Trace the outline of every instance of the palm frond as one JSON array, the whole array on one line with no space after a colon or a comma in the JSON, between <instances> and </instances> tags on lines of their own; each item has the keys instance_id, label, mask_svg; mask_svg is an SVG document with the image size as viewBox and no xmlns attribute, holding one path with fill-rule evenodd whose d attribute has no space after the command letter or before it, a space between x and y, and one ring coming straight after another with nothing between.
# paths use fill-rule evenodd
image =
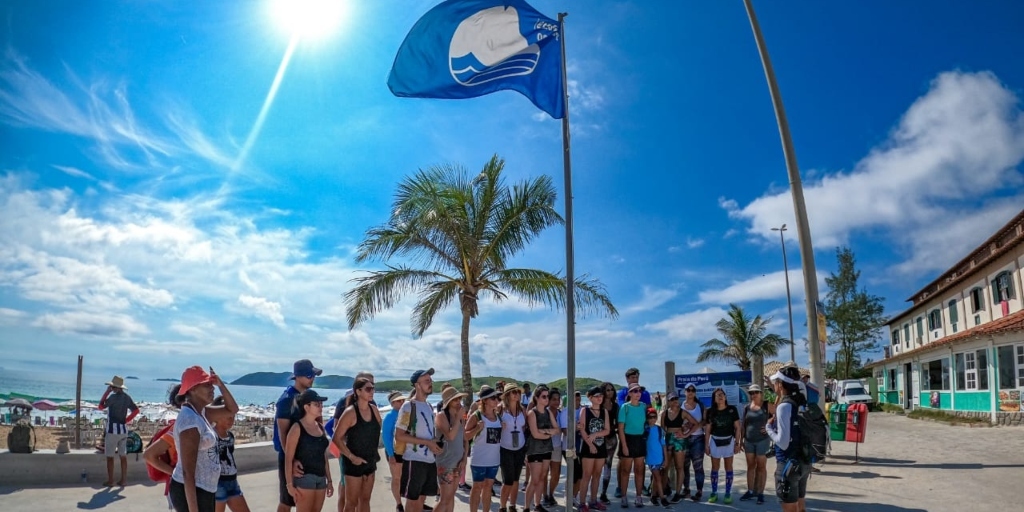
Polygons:
<instances>
[{"instance_id":1,"label":"palm frond","mask_svg":"<svg viewBox=\"0 0 1024 512\"><path fill-rule=\"evenodd\" d=\"M349 329L353 329L362 322L372 318L378 313L392 307L408 293L436 281L456 281L450 277L436 272L412 269L405 267L389 267L387 271L370 271L366 276L353 279L356 285L345 294L346 314Z\"/></svg>"},{"instance_id":2,"label":"palm frond","mask_svg":"<svg viewBox=\"0 0 1024 512\"><path fill-rule=\"evenodd\" d=\"M414 308L412 315L412 332L414 337L420 338L432 323L438 312L444 310L457 296L460 289L458 282L450 281L436 281L426 286L421 293L421 298Z\"/></svg>"}]
</instances>

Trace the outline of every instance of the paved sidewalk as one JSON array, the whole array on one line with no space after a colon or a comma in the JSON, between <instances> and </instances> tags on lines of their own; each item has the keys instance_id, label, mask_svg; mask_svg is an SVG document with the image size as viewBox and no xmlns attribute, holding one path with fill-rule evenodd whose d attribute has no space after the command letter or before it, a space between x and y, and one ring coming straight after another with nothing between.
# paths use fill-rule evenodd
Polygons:
<instances>
[{"instance_id":1,"label":"paved sidewalk","mask_svg":"<svg viewBox=\"0 0 1024 512\"><path fill-rule=\"evenodd\" d=\"M854 464L854 445L842 442L833 444L833 457L811 478L808 510L832 512L906 512L960 510L973 511L1014 509L1019 507L1019 489L1024 471L1024 428L966 428L913 420L882 413L870 415L867 442L859 446L860 460ZM65 512L76 510L102 510L110 512L145 512L167 510L161 487L153 485L133 485L125 488L71 487L14 489L0 484L0 511ZM252 512L275 511L277 497L276 471L241 475L240 482ZM765 505L737 501L731 505L684 502L673 506L672 510L740 510L765 511L780 510L772 495L774 488L770 480L765 494L772 496ZM370 510L386 512L395 510L389 486L390 477L386 468L379 470ZM745 463L739 458L736 462L735 493L737 497L746 489ZM467 493L456 494L456 511L468 512ZM324 511L335 512L337 498L326 501ZM564 512L564 507L554 507L551 512ZM769 474L774 471L774 462L769 461ZM335 478L339 474L335 463L332 468ZM560 490L556 497L564 503ZM490 510L497 510L496 500ZM610 510L620 510L616 504Z\"/></svg>"}]
</instances>

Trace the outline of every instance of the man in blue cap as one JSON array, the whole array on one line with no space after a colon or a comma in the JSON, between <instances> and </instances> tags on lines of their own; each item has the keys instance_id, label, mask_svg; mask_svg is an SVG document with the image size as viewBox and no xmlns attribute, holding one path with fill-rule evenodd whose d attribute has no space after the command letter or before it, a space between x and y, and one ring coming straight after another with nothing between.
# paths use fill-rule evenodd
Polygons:
<instances>
[{"instance_id":1,"label":"man in blue cap","mask_svg":"<svg viewBox=\"0 0 1024 512\"><path fill-rule=\"evenodd\" d=\"M315 377L322 374L322 370L315 367L309 359L303 359L295 362L293 366L293 375L289 378L294 381L293 385L286 388L276 403L276 410L273 437L273 443L278 455L279 499L278 512L289 512L291 508L295 506L294 500L288 492L286 486L284 462L284 454L281 439L281 433L289 430L292 424L300 420L303 413L300 409L293 409L294 400L297 395L313 386Z\"/></svg>"},{"instance_id":2,"label":"man in blue cap","mask_svg":"<svg viewBox=\"0 0 1024 512\"><path fill-rule=\"evenodd\" d=\"M403 512L421 512L424 508L424 497L438 495L437 471L435 455L442 451L436 440L434 425L434 410L426 400L433 391L432 377L434 369L418 370L411 375L410 380L413 390L408 401L402 405L396 425L394 438L396 442L405 444L400 489L401 495L407 499Z\"/></svg>"}]
</instances>

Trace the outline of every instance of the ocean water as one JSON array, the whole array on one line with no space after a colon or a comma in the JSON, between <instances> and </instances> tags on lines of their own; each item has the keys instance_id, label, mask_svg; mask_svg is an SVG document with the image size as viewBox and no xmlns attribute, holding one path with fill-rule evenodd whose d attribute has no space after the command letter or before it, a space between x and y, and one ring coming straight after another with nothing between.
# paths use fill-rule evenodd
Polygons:
<instances>
[{"instance_id":1,"label":"ocean water","mask_svg":"<svg viewBox=\"0 0 1024 512\"><path fill-rule=\"evenodd\" d=\"M0 369L0 394L8 394L12 392L50 399L56 402L74 400L76 392L76 376L73 372L69 374L50 372L31 372ZM140 379L129 379L125 381L127 392L137 403L146 402L165 403L168 398L168 391L176 382L158 381L151 377L140 376ZM239 405L265 406L276 403L285 388L279 387L230 385L229 389ZM82 400L94 403L98 402L106 388L105 383L113 376L107 375L93 375L83 373ZM317 393L328 398L328 404L334 404L346 393L345 389L318 389ZM387 404L387 393L375 393L375 401L382 406ZM440 394L430 396L429 401L435 404L440 398Z\"/></svg>"}]
</instances>

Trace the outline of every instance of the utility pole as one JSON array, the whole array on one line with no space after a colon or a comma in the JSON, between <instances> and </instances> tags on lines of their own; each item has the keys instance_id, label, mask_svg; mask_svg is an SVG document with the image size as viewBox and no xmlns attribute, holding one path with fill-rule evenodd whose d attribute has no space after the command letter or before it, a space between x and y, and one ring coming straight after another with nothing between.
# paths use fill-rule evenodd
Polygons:
<instances>
[{"instance_id":1,"label":"utility pole","mask_svg":"<svg viewBox=\"0 0 1024 512\"><path fill-rule=\"evenodd\" d=\"M774 231L778 231L780 235L784 265L786 291L788 314L791 355L791 361L796 363L795 352L795 344L794 329L791 296L790 285L788 277L788 262L786 252L785 241L783 233L787 230L786 224L782 224L781 228L770 228Z\"/></svg>"}]
</instances>

